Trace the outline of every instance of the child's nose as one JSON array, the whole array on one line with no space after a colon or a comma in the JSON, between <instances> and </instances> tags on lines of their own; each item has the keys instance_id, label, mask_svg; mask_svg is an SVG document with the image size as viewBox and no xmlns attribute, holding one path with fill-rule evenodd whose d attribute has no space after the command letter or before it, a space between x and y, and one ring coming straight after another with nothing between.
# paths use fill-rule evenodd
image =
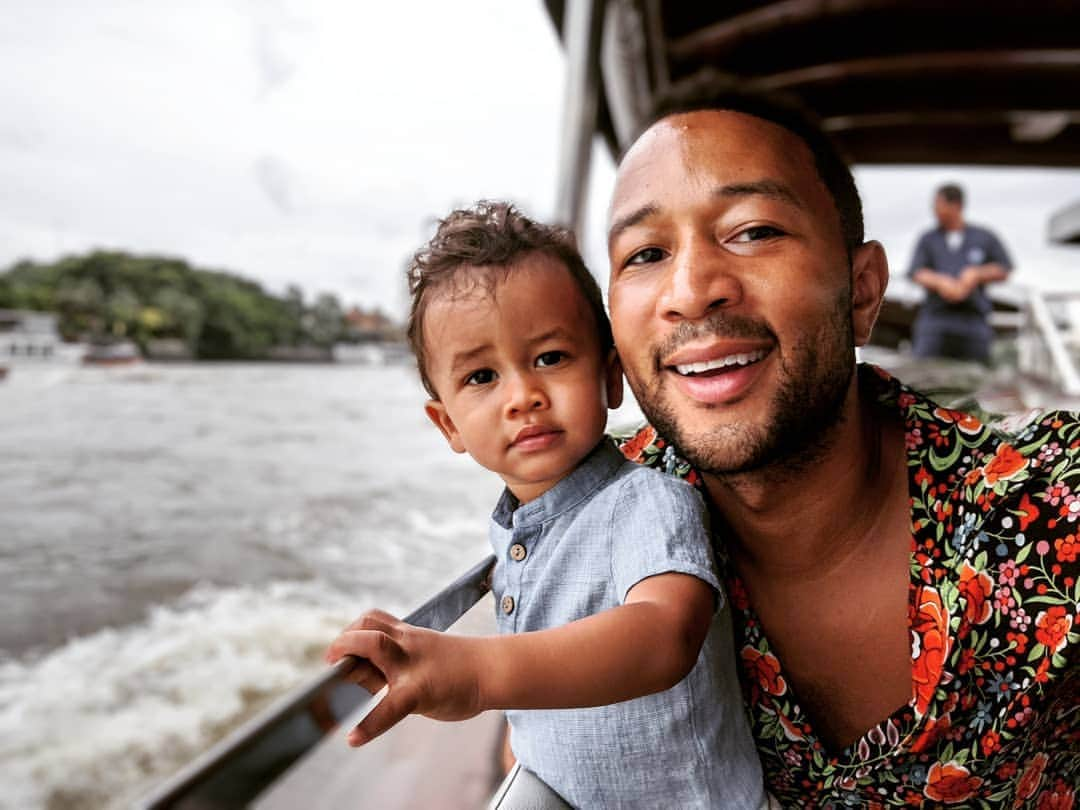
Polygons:
<instances>
[{"instance_id":1,"label":"child's nose","mask_svg":"<svg viewBox=\"0 0 1080 810\"><path fill-rule=\"evenodd\" d=\"M507 411L510 415L546 408L550 402L543 387L534 375L523 374L517 376L509 385L508 396L506 404Z\"/></svg>"}]
</instances>

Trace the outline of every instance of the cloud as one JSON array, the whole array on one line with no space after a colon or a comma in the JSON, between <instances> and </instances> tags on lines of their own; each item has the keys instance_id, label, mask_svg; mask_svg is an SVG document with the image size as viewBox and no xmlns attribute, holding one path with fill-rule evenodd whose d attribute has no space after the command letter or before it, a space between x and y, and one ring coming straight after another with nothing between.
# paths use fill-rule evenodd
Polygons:
<instances>
[{"instance_id":1,"label":"cloud","mask_svg":"<svg viewBox=\"0 0 1080 810\"><path fill-rule=\"evenodd\" d=\"M273 156L264 155L254 162L253 169L257 183L273 205L283 214L292 214L294 210L294 182L290 175L289 169L284 161Z\"/></svg>"}]
</instances>

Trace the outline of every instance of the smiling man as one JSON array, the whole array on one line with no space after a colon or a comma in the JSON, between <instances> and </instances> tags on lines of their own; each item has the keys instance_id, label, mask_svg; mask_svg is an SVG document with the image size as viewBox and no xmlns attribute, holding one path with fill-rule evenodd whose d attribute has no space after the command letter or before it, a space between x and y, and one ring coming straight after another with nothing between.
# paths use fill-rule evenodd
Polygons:
<instances>
[{"instance_id":1,"label":"smiling man","mask_svg":"<svg viewBox=\"0 0 1080 810\"><path fill-rule=\"evenodd\" d=\"M877 369L856 366L854 348L868 341L887 283L888 267L881 245L863 239L861 205L850 172L821 133L796 112L760 99L735 95L711 99L696 92L670 101L622 158L609 214L610 302L615 339L629 383L651 424L624 447L629 456L699 477L713 510L733 605L744 692L770 789L788 806L902 806L924 801L973 806L1039 806L1070 800L1080 774L1076 614L1080 542L1064 501L1080 484L1080 424L1072 414L1045 414L1007 436L962 413L942 409Z\"/></svg>"}]
</instances>

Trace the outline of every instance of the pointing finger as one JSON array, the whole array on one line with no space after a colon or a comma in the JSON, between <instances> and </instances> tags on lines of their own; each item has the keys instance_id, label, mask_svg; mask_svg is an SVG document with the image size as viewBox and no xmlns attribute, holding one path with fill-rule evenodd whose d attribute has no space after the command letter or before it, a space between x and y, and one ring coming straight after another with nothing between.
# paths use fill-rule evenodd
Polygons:
<instances>
[{"instance_id":1,"label":"pointing finger","mask_svg":"<svg viewBox=\"0 0 1080 810\"><path fill-rule=\"evenodd\" d=\"M416 699L406 687L393 690L388 690L382 700L375 704L360 723L350 732L347 738L349 745L356 747L366 744L397 724L416 708ZM372 698L373 703L378 695Z\"/></svg>"}]
</instances>

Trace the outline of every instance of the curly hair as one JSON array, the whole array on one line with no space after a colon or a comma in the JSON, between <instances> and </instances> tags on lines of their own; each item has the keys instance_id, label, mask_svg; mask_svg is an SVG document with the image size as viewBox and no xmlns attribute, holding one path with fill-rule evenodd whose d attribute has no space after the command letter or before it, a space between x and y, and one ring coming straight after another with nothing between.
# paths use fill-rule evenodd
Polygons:
<instances>
[{"instance_id":1,"label":"curly hair","mask_svg":"<svg viewBox=\"0 0 1080 810\"><path fill-rule=\"evenodd\" d=\"M510 202L482 200L469 208L455 210L440 221L433 237L414 254L407 271L411 305L407 328L408 341L417 361L418 372L425 389L433 399L439 398L427 371L427 353L424 338L424 315L435 294L457 294L480 285L489 292L512 271L514 264L527 255L538 253L554 258L565 267L588 304L596 325L601 351L605 354L614 347L611 328L599 287L583 261L572 232L565 228L539 223L524 215Z\"/></svg>"}]
</instances>

